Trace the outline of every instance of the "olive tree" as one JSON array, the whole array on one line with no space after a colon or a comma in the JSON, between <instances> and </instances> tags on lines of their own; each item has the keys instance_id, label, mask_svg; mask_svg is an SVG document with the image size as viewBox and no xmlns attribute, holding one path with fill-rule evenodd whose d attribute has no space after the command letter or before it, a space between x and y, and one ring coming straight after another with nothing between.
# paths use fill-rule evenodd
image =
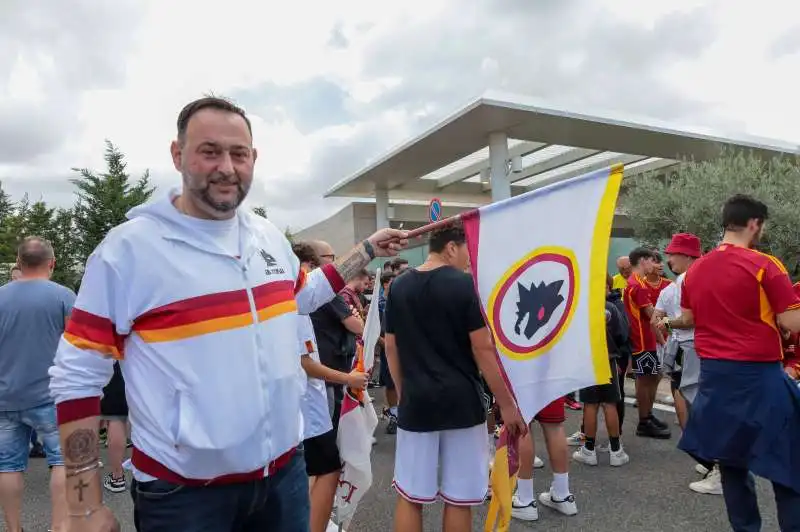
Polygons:
<instances>
[{"instance_id":1,"label":"olive tree","mask_svg":"<svg viewBox=\"0 0 800 532\"><path fill-rule=\"evenodd\" d=\"M718 159L702 162L683 162L665 176L639 175L624 182L624 193L620 196L621 207L631 220L637 240L648 245L658 245L677 232L691 232L700 237L706 251L716 246L722 236L721 211L724 201L736 194L748 194L766 203L769 209L769 220L761 249L780 258L794 277L800 274L800 235L798 202L800 202L800 160L794 156L779 157L766 161L748 152L737 152L726 150Z\"/></svg>"}]
</instances>

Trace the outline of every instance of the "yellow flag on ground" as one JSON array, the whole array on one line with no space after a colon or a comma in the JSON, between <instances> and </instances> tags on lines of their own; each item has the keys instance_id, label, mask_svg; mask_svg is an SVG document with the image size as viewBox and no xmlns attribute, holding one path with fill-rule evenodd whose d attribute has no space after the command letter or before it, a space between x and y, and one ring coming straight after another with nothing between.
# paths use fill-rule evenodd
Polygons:
<instances>
[{"instance_id":1,"label":"yellow flag on ground","mask_svg":"<svg viewBox=\"0 0 800 532\"><path fill-rule=\"evenodd\" d=\"M491 474L492 498L489 507L484 532L508 532L511 521L512 497L519 467L518 456L518 438L510 436L504 427L501 431L496 450L494 465Z\"/></svg>"}]
</instances>

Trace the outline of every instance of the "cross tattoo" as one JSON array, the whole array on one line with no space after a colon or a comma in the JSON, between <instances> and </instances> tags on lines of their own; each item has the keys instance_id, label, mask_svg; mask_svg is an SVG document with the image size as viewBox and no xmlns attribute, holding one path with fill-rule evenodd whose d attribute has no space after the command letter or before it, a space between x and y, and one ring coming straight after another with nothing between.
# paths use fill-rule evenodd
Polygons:
<instances>
[{"instance_id":1,"label":"cross tattoo","mask_svg":"<svg viewBox=\"0 0 800 532\"><path fill-rule=\"evenodd\" d=\"M79 502L83 502L84 498L84 489L89 487L91 486L82 479L79 479L79 481L77 485L72 489L74 489L78 491Z\"/></svg>"}]
</instances>

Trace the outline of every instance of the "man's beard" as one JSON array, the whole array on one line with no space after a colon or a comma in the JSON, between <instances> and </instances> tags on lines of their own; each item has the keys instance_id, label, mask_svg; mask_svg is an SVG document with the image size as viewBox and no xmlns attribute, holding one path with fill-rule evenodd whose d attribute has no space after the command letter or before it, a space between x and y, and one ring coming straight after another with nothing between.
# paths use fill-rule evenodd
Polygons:
<instances>
[{"instance_id":1,"label":"man's beard","mask_svg":"<svg viewBox=\"0 0 800 532\"><path fill-rule=\"evenodd\" d=\"M216 212L223 213L227 213L236 210L241 204L247 195L247 191L243 186L241 180L236 180L222 176L209 177L206 185L201 188L197 188L191 187L191 192L204 203ZM210 192L211 186L216 184L231 185L237 186L237 195L235 200L229 201L218 201L213 198ZM185 180L191 183L193 178L187 175Z\"/></svg>"}]
</instances>

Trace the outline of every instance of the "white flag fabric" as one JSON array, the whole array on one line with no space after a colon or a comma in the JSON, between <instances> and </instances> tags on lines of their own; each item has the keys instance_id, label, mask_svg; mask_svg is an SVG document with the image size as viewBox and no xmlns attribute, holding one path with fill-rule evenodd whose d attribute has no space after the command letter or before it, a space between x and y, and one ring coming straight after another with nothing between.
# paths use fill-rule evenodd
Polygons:
<instances>
[{"instance_id":1,"label":"white flag fabric","mask_svg":"<svg viewBox=\"0 0 800 532\"><path fill-rule=\"evenodd\" d=\"M610 168L558 183L480 208L462 216L470 256L471 268L486 320L491 329L505 378L516 398L524 418L529 421L550 402L583 387L610 382L610 368L605 333L605 306L607 266L610 235L623 169L621 164Z\"/></svg>"},{"instance_id":2,"label":"white flag fabric","mask_svg":"<svg viewBox=\"0 0 800 532\"><path fill-rule=\"evenodd\" d=\"M365 322L362 337L364 345L364 366L367 373L374 367L375 350L380 335L381 328L379 312L380 313L377 295L378 290L375 290ZM382 270L379 267L376 272L376 283L380 284L380 279Z\"/></svg>"},{"instance_id":3,"label":"white flag fabric","mask_svg":"<svg viewBox=\"0 0 800 532\"><path fill-rule=\"evenodd\" d=\"M341 459L344 463L335 500L335 522L344 526L348 525L355 513L358 504L371 485L372 481L371 456L373 435L378 423L378 419L369 395L365 390L354 391L346 388L342 403L337 438L337 442ZM374 364L374 351L380 335L380 321L378 300L373 300L370 305L361 340L358 345L355 367L360 371L369 372Z\"/></svg>"}]
</instances>

